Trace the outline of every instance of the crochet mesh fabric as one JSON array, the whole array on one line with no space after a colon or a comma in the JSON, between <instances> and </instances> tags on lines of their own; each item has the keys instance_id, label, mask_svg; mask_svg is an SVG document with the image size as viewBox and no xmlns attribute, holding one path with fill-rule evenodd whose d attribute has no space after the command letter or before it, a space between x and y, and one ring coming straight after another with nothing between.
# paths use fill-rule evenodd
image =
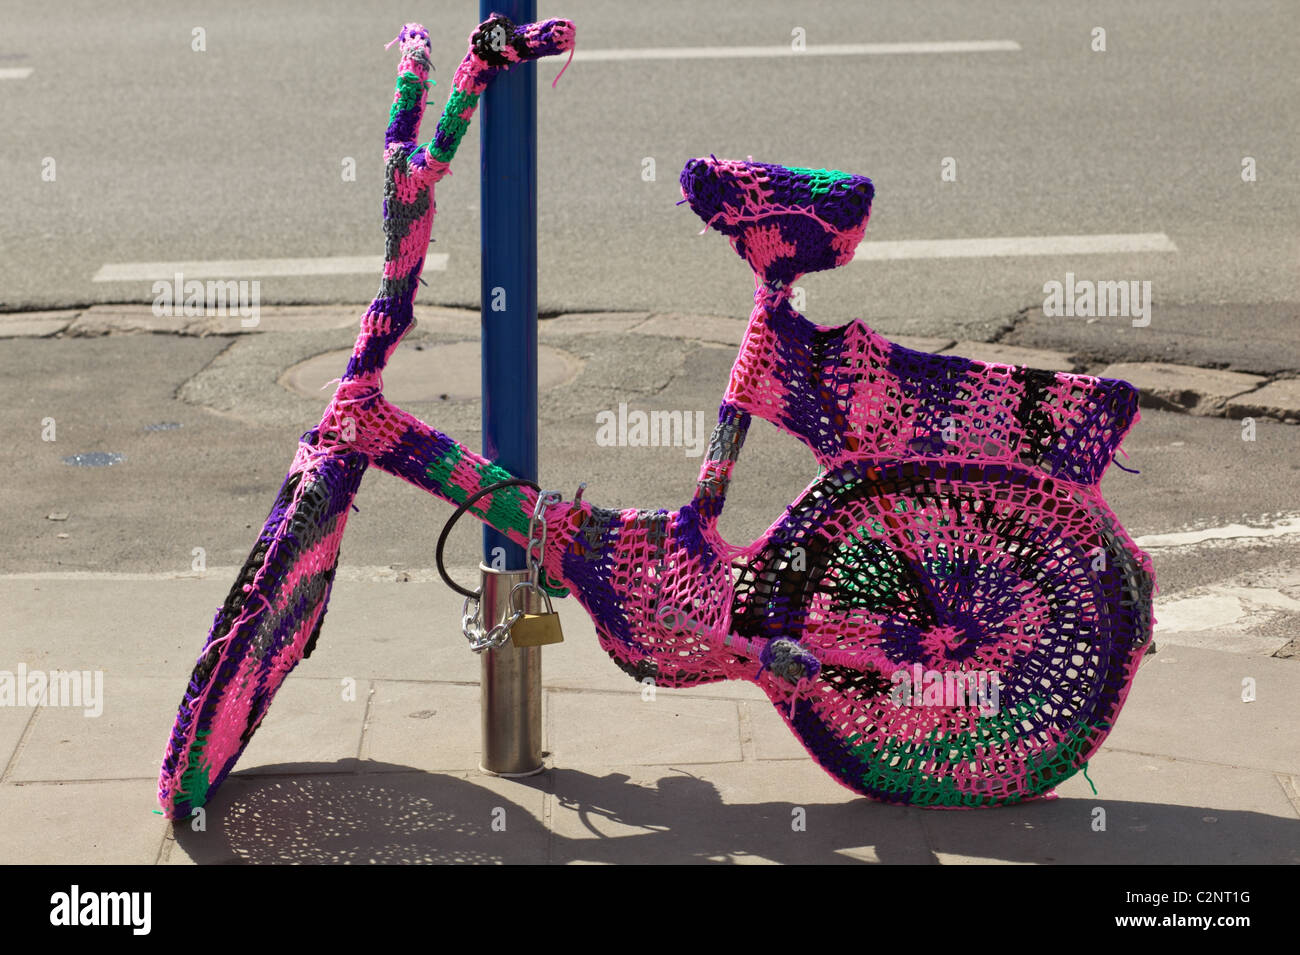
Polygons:
<instances>
[{"instance_id":1,"label":"crochet mesh fabric","mask_svg":"<svg viewBox=\"0 0 1300 955\"><path fill-rule=\"evenodd\" d=\"M1115 722L1151 632L1152 569L1100 496L1098 481L1137 416L1136 389L1124 382L918 353L887 342L858 320L836 328L813 325L789 305L790 284L802 274L848 263L865 230L874 188L864 176L711 158L688 162L680 183L693 211L727 237L756 273L755 303L691 502L676 510L608 510L581 500L547 507L546 576L568 588L593 619L602 648L631 676L671 687L745 678L762 688L814 758L843 785L875 800L935 807L994 806L1042 796L1085 764ZM475 51L489 49L497 60L573 48L573 26L562 20L517 29L496 17L477 29L432 143L414 145L427 77L427 34L412 24L401 33L403 57L389 135L385 225L389 243L380 295L366 312L350 364L318 428L306 433L272 513L212 630L185 694L163 765L159 796L167 815L178 819L205 802L235 764L287 672L315 646L349 507L368 463L454 503L513 475L386 401L381 370L412 322L412 306L433 214L432 185L445 171L495 63ZM763 537L743 549L721 539L716 523L753 415L768 420L807 443L821 470ZM514 486L480 498L470 512L523 546L538 493Z\"/></svg>"},{"instance_id":2,"label":"crochet mesh fabric","mask_svg":"<svg viewBox=\"0 0 1300 955\"><path fill-rule=\"evenodd\" d=\"M181 702L160 771L159 798L166 816L181 819L206 802L234 765L260 723L285 676L315 647L337 566L340 542L360 479L371 462L454 500L465 498L464 490L508 477L506 472L390 405L382 396L382 369L414 321L413 304L432 228L435 184L446 174L482 93L493 78L514 63L573 49L574 25L564 19L517 26L496 15L475 29L434 135L427 145L416 144L430 83L429 35L420 24L406 24L397 37L402 55L385 140L386 179L384 204L385 258L380 291L364 315L351 359L319 426L303 435L291 468L255 546L213 624ZM527 516L518 519L515 498L505 492L473 509L481 518L498 520L515 541L526 544Z\"/></svg>"},{"instance_id":3,"label":"crochet mesh fabric","mask_svg":"<svg viewBox=\"0 0 1300 955\"><path fill-rule=\"evenodd\" d=\"M1125 382L924 354L893 345L858 321L834 329L809 322L789 304L790 284L802 274L849 262L865 228L874 191L869 180L844 173L712 159L689 162L681 177L683 195L703 220L724 233L756 272L755 302L692 502L676 512L606 511L584 504L571 508L552 535L554 568L594 617L602 645L626 672L674 687L742 677L761 686L814 758L846 787L878 800L935 807L993 806L1039 797L1084 766L1114 723L1151 632L1152 568L1103 501L1097 483L1137 416L1137 390ZM813 453L822 471L761 539L743 549L725 543L715 527L745 434L755 414L800 438Z\"/></svg>"}]
</instances>

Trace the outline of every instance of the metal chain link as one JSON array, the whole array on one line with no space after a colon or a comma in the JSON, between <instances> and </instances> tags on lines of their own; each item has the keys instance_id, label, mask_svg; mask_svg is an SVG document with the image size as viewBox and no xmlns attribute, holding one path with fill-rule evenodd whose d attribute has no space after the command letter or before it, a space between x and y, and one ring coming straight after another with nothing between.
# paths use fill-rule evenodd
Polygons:
<instances>
[{"instance_id":1,"label":"metal chain link","mask_svg":"<svg viewBox=\"0 0 1300 955\"><path fill-rule=\"evenodd\" d=\"M530 573L530 580L533 590L540 591L540 575L547 534L547 527L544 517L544 512L547 507L562 502L562 492L552 490L539 493L529 526L526 559ZM536 536L535 530L540 523L540 536Z\"/></svg>"},{"instance_id":2,"label":"metal chain link","mask_svg":"<svg viewBox=\"0 0 1300 955\"><path fill-rule=\"evenodd\" d=\"M526 611L514 609L513 588L510 597L511 612L502 622L495 625L485 632L483 628L481 602L478 596L466 597L462 609L462 631L474 653L481 653L489 649L497 649L505 644L514 625L524 616ZM562 502L563 497L560 491L541 491L530 519L526 552L529 579L515 587L525 586L545 597L545 592L541 589L539 581L547 534L544 513L546 507ZM536 531L540 524L540 534Z\"/></svg>"}]
</instances>

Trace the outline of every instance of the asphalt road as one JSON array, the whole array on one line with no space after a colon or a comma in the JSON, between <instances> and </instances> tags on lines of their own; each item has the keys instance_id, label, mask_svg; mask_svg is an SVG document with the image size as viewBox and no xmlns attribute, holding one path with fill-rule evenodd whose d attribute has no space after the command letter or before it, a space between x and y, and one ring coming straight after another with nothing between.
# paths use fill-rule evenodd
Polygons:
<instances>
[{"instance_id":1,"label":"asphalt road","mask_svg":"<svg viewBox=\"0 0 1300 955\"><path fill-rule=\"evenodd\" d=\"M1020 49L994 52L574 62L556 90L549 87L559 63L540 65L540 300L543 311L641 309L743 316L749 307L750 275L719 235L697 237L701 225L678 199L677 174L686 158L706 154L842 169L872 177L878 190L867 241L1144 233L1167 234L1177 252L862 262L806 280L808 315L829 325L860 315L887 333L997 337L1021 310L1043 304L1042 284L1065 276L1151 281L1154 330L1191 342L1191 361L1223 364L1216 349L1234 337L1283 346L1295 336L1298 239L1296 14L1288 2L1205 3L921 2L624 3L570 0L540 9L577 22L579 51L658 47L789 46L794 28L804 29L809 52L826 44L1011 39ZM439 109L477 13L475 4L345 3L20 3L4 2L0 69L32 71L25 79L0 79L0 310L150 300L150 282L91 282L105 263L379 255L382 134L397 56L383 46L406 20L422 19L433 35ZM430 274L422 302L474 306L478 301L476 125L440 194L435 250L450 254L448 271ZM262 280L262 302L365 302L377 287L371 274ZM940 181L944 157L956 159L956 182ZM1242 157L1253 157L1258 181L1242 182ZM1106 29L1106 52L1091 50L1093 28ZM342 180L347 157L356 161L356 182ZM642 179L645 158L655 159L655 180ZM204 30L205 51L192 50L194 29ZM42 179L47 157L55 160L55 180Z\"/></svg>"},{"instance_id":2,"label":"asphalt road","mask_svg":"<svg viewBox=\"0 0 1300 955\"><path fill-rule=\"evenodd\" d=\"M647 311L744 317L751 303L749 270L677 200L677 172L688 157L710 153L868 174L878 188L867 242L1160 233L1177 251L864 261L805 279L808 316L829 325L859 315L886 334L936 335L1062 348L1103 361L1160 359L1269 374L1300 372L1299 327L1296 12L1286 3L1044 3L624 3L575 0L540 11L576 20L580 51L787 45L801 27L812 56L576 61L553 91L556 62L540 65L540 299L543 312ZM397 56L383 47L404 21L421 18L433 34L439 108L478 12L475 5L188 3L8 3L0 11L0 312L151 300L151 282L92 282L105 263L380 255L381 144ZM195 546L215 569L240 564L303 432L325 404L291 395L276 384L292 365L351 343L350 329L228 338L155 335L3 342L0 369L14 391L0 409L3 432L19 436L0 449L8 526L0 573L185 573ZM615 321L558 346L583 362L579 385L542 397L541 463L550 487L590 482L589 498L613 506L676 506L689 497L699 462L656 449L593 450L593 411L628 400L713 413L735 349L623 335ZM1107 474L1106 496L1135 537L1248 523L1267 532L1295 516L1300 430L1269 421L1255 444L1241 441L1239 422L1148 412L1125 446L1143 475ZM1294 534L1165 547L1156 558L1163 596L1216 586L1228 598L1265 583L1300 600L1300 545ZM443 513L401 483L377 478L365 484L343 559L353 568L425 568ZM450 255L447 271L428 273L420 304L478 305L476 126L440 189L435 251ZM808 454L770 429L756 429L724 530L733 541L753 539L810 477ZM1070 272L1083 279L1151 281L1151 325L1043 318L1043 285ZM365 303L376 291L376 275L264 278L261 303ZM990 52L817 56L817 44L1009 39L1020 48ZM479 404L411 408L475 447ZM123 467L68 468L64 456L95 451L124 453ZM232 413L195 384L227 394L257 393L257 415ZM466 522L452 542L455 563L473 565L479 533ZM38 440L45 416L59 420L58 446ZM957 181L940 181L944 157L956 160ZM1106 52L1089 49L1097 26L1106 28ZM1242 158L1254 158L1257 181L1242 181ZM345 159L356 159L356 181L342 179ZM199 27L207 49L191 49Z\"/></svg>"},{"instance_id":3,"label":"asphalt road","mask_svg":"<svg viewBox=\"0 0 1300 955\"><path fill-rule=\"evenodd\" d=\"M266 516L304 430L318 422L326 397L304 398L283 386L284 371L307 359L351 346L353 330L258 333L231 338L144 334L83 338L9 340L0 348L0 373L28 382L17 400L0 405L0 432L15 436L0 447L7 536L0 550L0 573L189 574L194 548L202 547L210 573L234 578ZM728 346L622 333L563 332L570 319L543 328L543 343L577 360L577 378L540 396L539 457L544 484L571 497L580 482L588 482L586 498L606 507L676 508L691 499L701 461L680 447L599 447L595 412L625 402L631 407L697 410L710 430L735 352ZM1300 428L1261 418L1253 441L1243 441L1241 421L1148 410L1123 444L1136 475L1111 467L1103 480L1103 494L1134 538L1243 523L1268 530L1295 518L1300 455ZM374 471L363 482L342 550L343 566L392 579L390 568L431 575L433 546L450 509L393 477ZM738 545L756 539L817 472L813 456L798 440L761 421L752 427L719 527L726 539ZM1293 533L1151 548L1163 596L1224 584L1233 592L1282 570L1300 609L1300 535ZM407 409L472 447L480 447L481 404L474 400L405 402ZM479 527L467 519L457 526L449 542L449 565L473 569L481 551ZM466 335L430 330L426 317L401 347L436 349L464 339ZM68 467L65 458L97 452L119 454L124 460L110 467ZM412 385L395 365L385 377L386 392L395 395ZM42 420L57 422L56 441L42 441Z\"/></svg>"}]
</instances>

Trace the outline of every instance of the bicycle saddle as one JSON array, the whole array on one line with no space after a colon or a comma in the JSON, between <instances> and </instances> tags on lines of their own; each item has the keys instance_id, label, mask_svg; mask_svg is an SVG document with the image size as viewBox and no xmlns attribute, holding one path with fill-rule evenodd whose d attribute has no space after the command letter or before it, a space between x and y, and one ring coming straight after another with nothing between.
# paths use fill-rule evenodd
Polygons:
<instances>
[{"instance_id":1,"label":"bicycle saddle","mask_svg":"<svg viewBox=\"0 0 1300 955\"><path fill-rule=\"evenodd\" d=\"M874 189L870 179L832 170L796 168L749 161L719 160L713 157L689 160L679 178L685 199L705 223L730 238L736 251L749 262L756 274L769 284L787 285L801 274L833 268L849 261L867 226Z\"/></svg>"}]
</instances>

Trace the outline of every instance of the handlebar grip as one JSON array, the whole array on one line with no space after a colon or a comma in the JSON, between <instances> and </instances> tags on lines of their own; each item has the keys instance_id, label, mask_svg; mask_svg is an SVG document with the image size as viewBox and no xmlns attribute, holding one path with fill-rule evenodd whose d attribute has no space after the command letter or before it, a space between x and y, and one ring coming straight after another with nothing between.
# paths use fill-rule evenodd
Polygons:
<instances>
[{"instance_id":1,"label":"handlebar grip","mask_svg":"<svg viewBox=\"0 0 1300 955\"><path fill-rule=\"evenodd\" d=\"M575 28L571 20L557 19L517 25L503 15L495 14L475 28L470 38L469 49L454 77L454 88L473 94L481 93L495 75L518 63L574 50Z\"/></svg>"}]
</instances>

